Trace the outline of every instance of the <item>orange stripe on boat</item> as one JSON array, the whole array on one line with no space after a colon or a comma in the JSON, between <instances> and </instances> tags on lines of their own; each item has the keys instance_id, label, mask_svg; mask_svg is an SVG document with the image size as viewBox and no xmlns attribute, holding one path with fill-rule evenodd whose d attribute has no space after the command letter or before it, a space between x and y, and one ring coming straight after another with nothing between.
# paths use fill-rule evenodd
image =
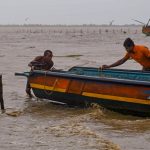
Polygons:
<instances>
[{"instance_id":1,"label":"orange stripe on boat","mask_svg":"<svg viewBox=\"0 0 150 150\"><path fill-rule=\"evenodd\" d=\"M150 100L139 99L133 98L124 97L116 96L108 95L100 94L85 92L84 91L81 95L90 97L97 98L112 100L117 101L127 102L134 103L142 104L146 104L150 105ZM66 89L58 88L54 86L47 86L39 84L30 83L31 88L35 88L44 90L48 90L60 92L66 92Z\"/></svg>"}]
</instances>

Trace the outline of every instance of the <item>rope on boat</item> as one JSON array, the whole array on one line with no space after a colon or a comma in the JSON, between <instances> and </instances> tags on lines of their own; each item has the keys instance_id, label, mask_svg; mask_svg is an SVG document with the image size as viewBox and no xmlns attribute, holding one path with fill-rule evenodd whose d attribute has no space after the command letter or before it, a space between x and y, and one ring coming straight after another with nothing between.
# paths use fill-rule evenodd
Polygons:
<instances>
[{"instance_id":1,"label":"rope on boat","mask_svg":"<svg viewBox=\"0 0 150 150\"><path fill-rule=\"evenodd\" d=\"M46 89L47 84L46 86L46 82L47 72L49 71L45 71L45 75L44 88L44 92L48 95L52 95L54 91L56 85L58 81L58 79L56 79L52 87L53 87L50 92L47 90Z\"/></svg>"},{"instance_id":2,"label":"rope on boat","mask_svg":"<svg viewBox=\"0 0 150 150\"><path fill-rule=\"evenodd\" d=\"M100 77L104 77L104 75L102 69L98 68L98 74Z\"/></svg>"}]
</instances>

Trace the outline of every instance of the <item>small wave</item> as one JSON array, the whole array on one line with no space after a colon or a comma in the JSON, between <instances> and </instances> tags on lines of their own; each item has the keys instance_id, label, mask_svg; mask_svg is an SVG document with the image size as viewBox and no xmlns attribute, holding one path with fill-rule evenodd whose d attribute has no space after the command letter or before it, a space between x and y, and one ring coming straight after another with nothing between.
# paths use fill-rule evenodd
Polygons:
<instances>
[{"instance_id":1,"label":"small wave","mask_svg":"<svg viewBox=\"0 0 150 150\"><path fill-rule=\"evenodd\" d=\"M98 133L94 131L91 130L89 126L88 128L84 123L83 118L88 117L87 115L85 116L86 115L81 116L83 115L80 116L71 118L64 123L54 126L45 127L44 132L49 132L54 135L54 136L59 138L60 137L67 138L69 137L70 141L71 139L73 143L77 141L74 139L76 139L81 141L79 146L83 148L82 149L90 148L91 149L95 149L112 150L120 150L120 149L119 145L115 144L109 140L104 138Z\"/></svg>"},{"instance_id":2,"label":"small wave","mask_svg":"<svg viewBox=\"0 0 150 150\"><path fill-rule=\"evenodd\" d=\"M24 57L25 58L30 56L22 55L18 55L15 57Z\"/></svg>"},{"instance_id":3,"label":"small wave","mask_svg":"<svg viewBox=\"0 0 150 150\"><path fill-rule=\"evenodd\" d=\"M16 117L20 116L23 112L18 110L14 111L8 112L5 113L9 116Z\"/></svg>"},{"instance_id":4,"label":"small wave","mask_svg":"<svg viewBox=\"0 0 150 150\"><path fill-rule=\"evenodd\" d=\"M34 46L31 46L27 47L27 49L33 49L37 47Z\"/></svg>"},{"instance_id":5,"label":"small wave","mask_svg":"<svg viewBox=\"0 0 150 150\"><path fill-rule=\"evenodd\" d=\"M5 55L0 55L0 57L5 57Z\"/></svg>"},{"instance_id":6,"label":"small wave","mask_svg":"<svg viewBox=\"0 0 150 150\"><path fill-rule=\"evenodd\" d=\"M59 56L54 56L57 57L80 57L84 55L82 55L78 54L80 55L77 54L75 55L71 55Z\"/></svg>"}]
</instances>

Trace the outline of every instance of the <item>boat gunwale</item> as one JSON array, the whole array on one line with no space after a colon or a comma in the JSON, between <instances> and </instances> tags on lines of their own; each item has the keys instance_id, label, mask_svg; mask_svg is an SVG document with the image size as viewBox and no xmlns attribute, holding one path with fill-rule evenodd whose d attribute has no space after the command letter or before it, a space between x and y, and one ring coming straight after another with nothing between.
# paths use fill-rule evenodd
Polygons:
<instances>
[{"instance_id":1,"label":"boat gunwale","mask_svg":"<svg viewBox=\"0 0 150 150\"><path fill-rule=\"evenodd\" d=\"M136 73L149 74L150 74L150 72L149 71L137 70L123 69L103 69L102 71L105 71L103 72L108 71L113 71L111 72L116 71L121 73L122 71L122 73L125 72L128 74L129 73L134 73L132 74ZM74 66L67 71L72 71L70 70L77 68L89 69L93 70L91 69L95 69L99 71L100 71L102 70L101 69L94 67L82 67L78 66Z\"/></svg>"},{"instance_id":2,"label":"boat gunwale","mask_svg":"<svg viewBox=\"0 0 150 150\"><path fill-rule=\"evenodd\" d=\"M93 76L84 75L72 74L66 71L67 72L62 72L48 71L34 70L31 74L30 72L30 77L36 74L36 75L40 74L44 76L48 76L47 75L60 77L69 78L84 80L87 80L88 78L88 81L97 81L113 83L126 84L136 85L145 86L150 86L150 81L145 81L133 80L127 79L113 78L96 76L92 77Z\"/></svg>"}]
</instances>

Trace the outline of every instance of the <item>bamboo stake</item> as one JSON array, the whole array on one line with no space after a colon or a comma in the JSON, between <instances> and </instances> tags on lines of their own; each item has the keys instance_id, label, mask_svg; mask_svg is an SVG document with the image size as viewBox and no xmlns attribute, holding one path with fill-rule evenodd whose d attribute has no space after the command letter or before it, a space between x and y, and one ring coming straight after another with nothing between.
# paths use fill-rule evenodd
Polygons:
<instances>
[{"instance_id":1,"label":"bamboo stake","mask_svg":"<svg viewBox=\"0 0 150 150\"><path fill-rule=\"evenodd\" d=\"M2 75L0 75L0 100L2 113L6 112L5 111L3 97L3 90L2 79Z\"/></svg>"}]
</instances>

